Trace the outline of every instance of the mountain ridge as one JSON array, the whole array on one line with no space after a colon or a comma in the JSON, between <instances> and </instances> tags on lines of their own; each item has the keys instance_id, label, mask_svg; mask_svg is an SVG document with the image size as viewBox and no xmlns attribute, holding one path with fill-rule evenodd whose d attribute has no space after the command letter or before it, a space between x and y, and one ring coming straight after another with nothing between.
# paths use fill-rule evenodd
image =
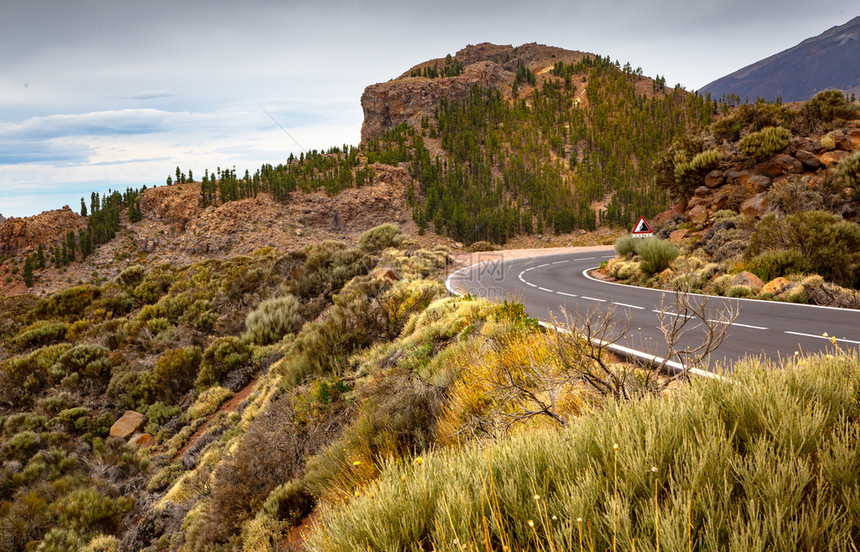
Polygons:
<instances>
[{"instance_id":1,"label":"mountain ridge","mask_svg":"<svg viewBox=\"0 0 860 552\"><path fill-rule=\"evenodd\" d=\"M735 94L742 99L753 99L760 97L771 102L779 98L787 102L808 100L819 91L832 88L843 90L847 95L854 94L860 95L860 15L841 25L832 27L819 35L808 38L796 45L706 84L699 92L717 98L723 95Z\"/></svg>"}]
</instances>

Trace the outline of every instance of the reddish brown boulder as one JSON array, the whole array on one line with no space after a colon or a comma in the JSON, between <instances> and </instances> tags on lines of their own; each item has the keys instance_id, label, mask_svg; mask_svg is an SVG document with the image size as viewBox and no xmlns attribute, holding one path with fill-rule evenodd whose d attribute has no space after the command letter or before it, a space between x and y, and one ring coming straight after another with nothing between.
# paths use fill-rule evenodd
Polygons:
<instances>
[{"instance_id":1,"label":"reddish brown boulder","mask_svg":"<svg viewBox=\"0 0 860 552\"><path fill-rule=\"evenodd\" d=\"M793 285L791 281L784 277L778 277L768 282L761 290L761 293L768 293L774 295L778 295L784 291L784 290Z\"/></svg>"},{"instance_id":2,"label":"reddish brown boulder","mask_svg":"<svg viewBox=\"0 0 860 552\"><path fill-rule=\"evenodd\" d=\"M757 292L761 292L763 288L763 284L760 278L753 274L747 271L743 271L735 276L732 280L732 285L740 285L747 286Z\"/></svg>"},{"instance_id":3,"label":"reddish brown boulder","mask_svg":"<svg viewBox=\"0 0 860 552\"><path fill-rule=\"evenodd\" d=\"M110 430L110 436L125 439L131 436L137 432L147 420L146 416L135 411L129 410L124 413L122 417L113 424Z\"/></svg>"},{"instance_id":4,"label":"reddish brown boulder","mask_svg":"<svg viewBox=\"0 0 860 552\"><path fill-rule=\"evenodd\" d=\"M849 137L852 143L853 148L852 149L856 150L860 150L860 129L852 129L849 133Z\"/></svg>"},{"instance_id":5,"label":"reddish brown boulder","mask_svg":"<svg viewBox=\"0 0 860 552\"><path fill-rule=\"evenodd\" d=\"M388 279L394 281L400 280L401 278L399 274L395 268L391 267L381 267L371 271L370 276L374 279Z\"/></svg>"},{"instance_id":6,"label":"reddish brown boulder","mask_svg":"<svg viewBox=\"0 0 860 552\"><path fill-rule=\"evenodd\" d=\"M740 206L740 212L746 215L754 218L759 216L766 210L767 197L766 193L762 192L743 202Z\"/></svg>"},{"instance_id":7,"label":"reddish brown boulder","mask_svg":"<svg viewBox=\"0 0 860 552\"><path fill-rule=\"evenodd\" d=\"M854 149L854 143L851 137L846 133L834 137L837 149L841 150L850 151Z\"/></svg>"},{"instance_id":8,"label":"reddish brown boulder","mask_svg":"<svg viewBox=\"0 0 860 552\"><path fill-rule=\"evenodd\" d=\"M154 446L157 442L155 438L151 435L147 433L136 433L129 439L128 444L137 446L143 448Z\"/></svg>"},{"instance_id":9,"label":"reddish brown boulder","mask_svg":"<svg viewBox=\"0 0 860 552\"><path fill-rule=\"evenodd\" d=\"M677 216L681 216L684 214L684 210L682 208L682 203L678 203L670 209L660 213L654 217L651 221L654 226L658 227L662 225L673 218Z\"/></svg>"},{"instance_id":10,"label":"reddish brown boulder","mask_svg":"<svg viewBox=\"0 0 860 552\"><path fill-rule=\"evenodd\" d=\"M809 151L801 149L795 152L795 157L806 167L814 170L820 167L821 163L818 157L814 154Z\"/></svg>"},{"instance_id":11,"label":"reddish brown boulder","mask_svg":"<svg viewBox=\"0 0 860 552\"><path fill-rule=\"evenodd\" d=\"M705 178L704 182L705 186L712 189L719 187L723 185L725 181L725 174L721 171L715 169L710 172Z\"/></svg>"},{"instance_id":12,"label":"reddish brown boulder","mask_svg":"<svg viewBox=\"0 0 860 552\"><path fill-rule=\"evenodd\" d=\"M689 230L685 229L679 229L670 233L669 237L669 241L675 244L680 243L687 234Z\"/></svg>"},{"instance_id":13,"label":"reddish brown boulder","mask_svg":"<svg viewBox=\"0 0 860 552\"><path fill-rule=\"evenodd\" d=\"M704 224L707 222L709 214L707 208L703 205L697 205L688 211L687 216L689 221L694 224Z\"/></svg>"},{"instance_id":14,"label":"reddish brown boulder","mask_svg":"<svg viewBox=\"0 0 860 552\"><path fill-rule=\"evenodd\" d=\"M747 180L746 187L751 191L758 193L766 191L770 186L772 181L769 177L762 174L757 174L752 176Z\"/></svg>"},{"instance_id":15,"label":"reddish brown boulder","mask_svg":"<svg viewBox=\"0 0 860 552\"><path fill-rule=\"evenodd\" d=\"M827 168L832 168L846 158L850 154L846 151L842 150L835 150L833 151L826 152L820 156L820 160L823 165Z\"/></svg>"},{"instance_id":16,"label":"reddish brown boulder","mask_svg":"<svg viewBox=\"0 0 860 552\"><path fill-rule=\"evenodd\" d=\"M785 174L794 174L803 172L803 165L798 159L786 154L779 154L761 163L757 167L757 172L772 178Z\"/></svg>"},{"instance_id":17,"label":"reddish brown boulder","mask_svg":"<svg viewBox=\"0 0 860 552\"><path fill-rule=\"evenodd\" d=\"M723 208L726 204L728 199L728 194L721 192L717 192L712 197L710 205L710 210L717 211Z\"/></svg>"}]
</instances>

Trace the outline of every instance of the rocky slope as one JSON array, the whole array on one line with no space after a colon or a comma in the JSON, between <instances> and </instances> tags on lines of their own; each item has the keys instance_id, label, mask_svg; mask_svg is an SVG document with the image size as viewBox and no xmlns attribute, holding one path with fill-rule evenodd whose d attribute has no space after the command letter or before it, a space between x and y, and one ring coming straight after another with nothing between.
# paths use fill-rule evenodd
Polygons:
<instances>
[{"instance_id":1,"label":"rocky slope","mask_svg":"<svg viewBox=\"0 0 860 552\"><path fill-rule=\"evenodd\" d=\"M854 151L860 151L860 121L854 121L847 126L829 133L835 144L835 149L826 149L822 145L820 136L794 138L785 150L749 168L734 166L723 167L710 171L684 208L683 202L655 217L654 224L659 226L673 219L688 221L693 228L706 229L714 222L714 214L721 209L730 208L754 218L759 217L769 209L768 196L773 186L791 179L799 179L811 189L819 189L837 165ZM839 206L839 214L848 220L860 221L860 206L855 202ZM687 235L688 230L680 230L673 234L673 241L678 241Z\"/></svg>"},{"instance_id":2,"label":"rocky slope","mask_svg":"<svg viewBox=\"0 0 860 552\"><path fill-rule=\"evenodd\" d=\"M779 97L784 101L804 101L810 99L816 92L831 88L841 89L849 96L852 92L860 97L860 16L843 25L834 27L818 36L806 40L796 46L741 69L706 85L699 92L703 94L710 93L715 99L725 94L737 94L742 100L748 97L751 101L758 97L772 101Z\"/></svg>"},{"instance_id":3,"label":"rocky slope","mask_svg":"<svg viewBox=\"0 0 860 552\"><path fill-rule=\"evenodd\" d=\"M132 225L123 214L122 228L114 240L97 248L95 253L84 261L60 268L52 267L36 271L36 283L30 292L41 295L81 281L86 282L110 278L131 264L183 264L209 258L223 258L250 253L266 246L288 251L326 239L352 240L362 232L384 222L394 222L413 235L417 233L406 198L408 189L413 183L406 169L378 164L373 166L376 176L371 185L346 190L332 197L321 192L307 193L296 190L287 204L273 200L268 194L203 208L199 205L200 183L152 188L145 191L141 199L142 220ZM0 265L0 295L26 292L18 269L25 255L43 242L46 246L63 238L68 230L86 228L86 219L65 208L24 219L10 218L0 226L0 252L14 257ZM428 233L425 239L445 241Z\"/></svg>"},{"instance_id":4,"label":"rocky slope","mask_svg":"<svg viewBox=\"0 0 860 552\"><path fill-rule=\"evenodd\" d=\"M47 244L56 242L65 237L69 230L76 231L86 227L86 219L71 210L69 206L65 206L61 209L47 211L35 216L22 218L12 217L5 219L0 215L0 255L14 255L34 250L40 243Z\"/></svg>"}]
</instances>

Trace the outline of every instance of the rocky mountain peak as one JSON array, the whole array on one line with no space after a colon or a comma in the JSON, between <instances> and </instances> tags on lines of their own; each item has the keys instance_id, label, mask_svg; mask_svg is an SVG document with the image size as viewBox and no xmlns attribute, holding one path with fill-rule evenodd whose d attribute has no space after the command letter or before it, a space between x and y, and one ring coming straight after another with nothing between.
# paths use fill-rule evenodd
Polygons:
<instances>
[{"instance_id":1,"label":"rocky mountain peak","mask_svg":"<svg viewBox=\"0 0 860 552\"><path fill-rule=\"evenodd\" d=\"M405 122L411 125L419 124L422 117L432 116L435 108L441 98L457 101L464 99L475 84L485 88L497 89L508 95L516 77L517 69L522 65L537 74L547 73L556 62L575 63L590 54L533 43L518 46L481 43L476 45L468 45L453 56L434 59L418 64L391 81L368 86L362 96L361 103L364 113L361 137L363 142L379 137L384 131ZM427 69L444 75L444 69L455 63L463 65L448 76L425 76Z\"/></svg>"}]
</instances>

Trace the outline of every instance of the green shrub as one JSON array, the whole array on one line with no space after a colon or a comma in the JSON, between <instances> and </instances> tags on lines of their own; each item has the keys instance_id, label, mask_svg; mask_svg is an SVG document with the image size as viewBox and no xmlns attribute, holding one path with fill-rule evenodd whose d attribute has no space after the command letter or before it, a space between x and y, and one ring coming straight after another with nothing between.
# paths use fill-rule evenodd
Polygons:
<instances>
[{"instance_id":1,"label":"green shrub","mask_svg":"<svg viewBox=\"0 0 860 552\"><path fill-rule=\"evenodd\" d=\"M790 143L792 136L791 132L784 128L780 127L767 127L758 132L754 132L746 136L738 143L738 147L741 152L757 161L765 159L784 149Z\"/></svg>"},{"instance_id":2,"label":"green shrub","mask_svg":"<svg viewBox=\"0 0 860 552\"><path fill-rule=\"evenodd\" d=\"M643 260L641 268L647 274L655 274L661 272L670 266L671 262L679 255L679 250L675 245L670 242L656 238L651 238L641 239L641 237L635 245L635 251Z\"/></svg>"},{"instance_id":3,"label":"green shrub","mask_svg":"<svg viewBox=\"0 0 860 552\"><path fill-rule=\"evenodd\" d=\"M367 273L372 266L372 258L362 250L349 248L343 243L331 241L324 241L309 247L307 251L307 258L301 275L296 282L296 290L301 297L308 298L322 295L326 296L337 292L354 276Z\"/></svg>"},{"instance_id":4,"label":"green shrub","mask_svg":"<svg viewBox=\"0 0 860 552\"><path fill-rule=\"evenodd\" d=\"M140 374L138 382L134 388L129 390L129 395L136 405L140 406L160 401L171 403L177 400L194 385L203 356L199 347L190 347L179 349L170 349L157 359L152 370Z\"/></svg>"},{"instance_id":5,"label":"green shrub","mask_svg":"<svg viewBox=\"0 0 860 552\"><path fill-rule=\"evenodd\" d=\"M817 118L824 122L831 122L837 120L850 120L856 116L857 106L848 100L841 90L829 89L817 93L813 98L805 103L803 109L804 113L811 117Z\"/></svg>"},{"instance_id":6,"label":"green shrub","mask_svg":"<svg viewBox=\"0 0 860 552\"><path fill-rule=\"evenodd\" d=\"M753 289L748 286L744 285L735 285L727 289L726 296L735 298L739 298L750 297L754 295Z\"/></svg>"},{"instance_id":7,"label":"green shrub","mask_svg":"<svg viewBox=\"0 0 860 552\"><path fill-rule=\"evenodd\" d=\"M95 382L108 383L112 365L110 358L110 351L98 345L82 344L74 347L61 356L52 368L68 375L77 373L86 378Z\"/></svg>"},{"instance_id":8,"label":"green shrub","mask_svg":"<svg viewBox=\"0 0 860 552\"><path fill-rule=\"evenodd\" d=\"M120 548L120 542L118 538L112 535L97 535L91 539L89 543L80 552L119 552Z\"/></svg>"},{"instance_id":9,"label":"green shrub","mask_svg":"<svg viewBox=\"0 0 860 552\"><path fill-rule=\"evenodd\" d=\"M260 345L267 345L279 340L289 333L293 333L297 331L302 321L299 311L299 302L293 295L287 295L270 299L262 302L252 311L247 315L245 323L246 331L243 337L247 340Z\"/></svg>"},{"instance_id":10,"label":"green shrub","mask_svg":"<svg viewBox=\"0 0 860 552\"><path fill-rule=\"evenodd\" d=\"M39 434L28 430L17 433L8 440L5 445L6 449L11 457L21 460L27 459L35 453L39 449L42 444L42 440Z\"/></svg>"},{"instance_id":11,"label":"green shrub","mask_svg":"<svg viewBox=\"0 0 860 552\"><path fill-rule=\"evenodd\" d=\"M13 338L12 343L21 348L45 345L59 341L64 339L68 330L68 324L61 322L40 321L30 325Z\"/></svg>"},{"instance_id":12,"label":"green shrub","mask_svg":"<svg viewBox=\"0 0 860 552\"><path fill-rule=\"evenodd\" d=\"M100 295L100 290L93 286L88 285L84 286L72 287L55 293L48 298L41 301L33 311L42 318L62 318L70 320L76 320L90 304L95 299Z\"/></svg>"},{"instance_id":13,"label":"green shrub","mask_svg":"<svg viewBox=\"0 0 860 552\"><path fill-rule=\"evenodd\" d=\"M634 238L630 235L619 237L614 244L614 249L617 255L622 256L630 256L635 253L635 249L636 241L640 238Z\"/></svg>"},{"instance_id":14,"label":"green shrub","mask_svg":"<svg viewBox=\"0 0 860 552\"><path fill-rule=\"evenodd\" d=\"M174 483L185 471L185 470L181 462L170 463L154 475L152 477L147 484L147 490L150 492L160 492L164 491Z\"/></svg>"},{"instance_id":15,"label":"green shrub","mask_svg":"<svg viewBox=\"0 0 860 552\"><path fill-rule=\"evenodd\" d=\"M106 496L94 488L75 489L51 505L52 510L56 513L58 522L64 527L79 531L96 531L104 533L114 533L118 528L123 514L131 509L133 505L133 501L122 496L116 499Z\"/></svg>"},{"instance_id":16,"label":"green shrub","mask_svg":"<svg viewBox=\"0 0 860 552\"><path fill-rule=\"evenodd\" d=\"M849 195L848 199L855 200L860 200L860 151L855 151L840 163L837 167L833 178L833 182L835 186L849 190Z\"/></svg>"},{"instance_id":17,"label":"green shrub","mask_svg":"<svg viewBox=\"0 0 860 552\"><path fill-rule=\"evenodd\" d=\"M777 277L793 274L805 274L811 272L811 264L801 251L794 249L787 250L772 250L761 253L745 264L745 269L759 277L763 282L767 282Z\"/></svg>"},{"instance_id":18,"label":"green shrub","mask_svg":"<svg viewBox=\"0 0 860 552\"><path fill-rule=\"evenodd\" d=\"M83 547L85 542L81 537L77 531L56 527L49 530L35 549L38 552L79 552Z\"/></svg>"},{"instance_id":19,"label":"green shrub","mask_svg":"<svg viewBox=\"0 0 860 552\"><path fill-rule=\"evenodd\" d=\"M823 211L805 211L792 214L779 221L772 213L761 218L753 234L746 254L754 255L763 250L792 249L799 251L809 264L809 270L818 274L828 280L847 287L852 287L856 285L860 276L860 225L847 221L836 215Z\"/></svg>"},{"instance_id":20,"label":"green shrub","mask_svg":"<svg viewBox=\"0 0 860 552\"><path fill-rule=\"evenodd\" d=\"M143 279L146 273L145 267L140 265L134 265L126 268L117 276L117 280L125 287L128 289L133 289L139 285Z\"/></svg>"},{"instance_id":21,"label":"green shrub","mask_svg":"<svg viewBox=\"0 0 860 552\"><path fill-rule=\"evenodd\" d=\"M217 339L204 351L200 370L194 383L198 389L203 390L211 386L219 384L229 372L247 364L251 357L251 349L242 339L232 336Z\"/></svg>"},{"instance_id":22,"label":"green shrub","mask_svg":"<svg viewBox=\"0 0 860 552\"><path fill-rule=\"evenodd\" d=\"M376 254L389 247L398 247L403 239L398 226L392 223L384 223L365 232L359 237L358 243L358 247L363 251L370 254Z\"/></svg>"},{"instance_id":23,"label":"green shrub","mask_svg":"<svg viewBox=\"0 0 860 552\"><path fill-rule=\"evenodd\" d=\"M62 410L57 416L58 421L64 425L69 431L78 430L82 430L86 427L90 411L87 407L80 406Z\"/></svg>"},{"instance_id":24,"label":"green shrub","mask_svg":"<svg viewBox=\"0 0 860 552\"><path fill-rule=\"evenodd\" d=\"M836 147L836 143L834 139L830 136L825 136L820 139L821 146L824 150L829 151L833 151Z\"/></svg>"},{"instance_id":25,"label":"green shrub","mask_svg":"<svg viewBox=\"0 0 860 552\"><path fill-rule=\"evenodd\" d=\"M159 427L163 425L171 419L180 414L183 410L178 406L173 406L165 405L163 402L159 401L150 405L146 412L148 420L147 433L155 433Z\"/></svg>"}]
</instances>

